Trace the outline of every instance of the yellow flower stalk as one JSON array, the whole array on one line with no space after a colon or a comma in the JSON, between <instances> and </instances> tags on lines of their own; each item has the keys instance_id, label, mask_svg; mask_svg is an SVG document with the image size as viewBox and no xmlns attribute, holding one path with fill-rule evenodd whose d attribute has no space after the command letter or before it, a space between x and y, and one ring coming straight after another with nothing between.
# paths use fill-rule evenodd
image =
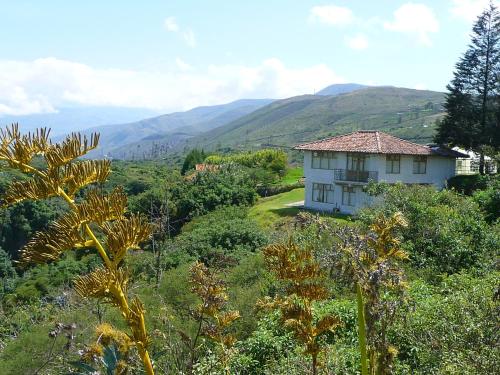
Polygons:
<instances>
[{"instance_id":1,"label":"yellow flower stalk","mask_svg":"<svg viewBox=\"0 0 500 375\"><path fill-rule=\"evenodd\" d=\"M84 193L83 198L77 198L77 193L84 188L97 183L104 183L111 172L109 160L79 160L79 158L98 146L99 134L93 134L88 138L74 132L59 144L52 144L49 138L49 130L42 128L33 133L20 134L17 123L0 131L0 160L12 168L17 169L29 176L26 180L12 182L2 198L1 205L5 207L26 200L41 200L59 196L67 203L69 210L58 219L50 224L47 230L35 233L33 237L20 251L20 264L45 263L57 260L63 252L73 249L85 247L95 248L104 264L92 272L75 280L75 288L78 294L85 298L93 297L104 299L118 308L130 329L133 344L137 349L147 374L155 374L148 351L149 337L146 330L144 316L145 310L143 305L137 297L130 299L127 292L128 275L123 266L123 261L129 250L139 248L139 244L150 237L153 228L142 217L135 215L125 215L127 198L120 187L105 195L99 188L89 188ZM35 158L43 158L45 166L41 169L32 165Z\"/></svg>"}]
</instances>

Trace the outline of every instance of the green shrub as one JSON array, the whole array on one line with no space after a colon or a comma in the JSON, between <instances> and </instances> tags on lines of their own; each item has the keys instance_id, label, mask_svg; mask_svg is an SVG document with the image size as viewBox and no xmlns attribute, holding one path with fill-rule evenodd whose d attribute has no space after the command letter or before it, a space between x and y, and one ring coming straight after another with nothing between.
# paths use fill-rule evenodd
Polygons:
<instances>
[{"instance_id":1,"label":"green shrub","mask_svg":"<svg viewBox=\"0 0 500 375\"><path fill-rule=\"evenodd\" d=\"M304 183L298 182L293 184L277 185L262 185L257 187L257 193L262 197L264 197L276 195L281 193L288 192L295 189L304 187Z\"/></svg>"},{"instance_id":2,"label":"green shrub","mask_svg":"<svg viewBox=\"0 0 500 375\"><path fill-rule=\"evenodd\" d=\"M478 190L474 192L473 197L474 201L480 206L483 211L485 215L486 220L491 223L497 220L500 216L500 179L496 179L484 190Z\"/></svg>"},{"instance_id":3,"label":"green shrub","mask_svg":"<svg viewBox=\"0 0 500 375\"><path fill-rule=\"evenodd\" d=\"M181 169L181 174L184 175L189 171L195 169L196 164L202 163L206 157L204 150L192 149L186 156Z\"/></svg>"},{"instance_id":4,"label":"green shrub","mask_svg":"<svg viewBox=\"0 0 500 375\"><path fill-rule=\"evenodd\" d=\"M283 150L268 149L265 149L253 152L246 152L223 156L219 155L213 155L209 156L205 159L205 163L219 165L235 163L247 167L267 170L275 174L283 174L287 165L287 155Z\"/></svg>"},{"instance_id":5,"label":"green shrub","mask_svg":"<svg viewBox=\"0 0 500 375\"><path fill-rule=\"evenodd\" d=\"M173 213L173 220L183 220L187 221L193 218L207 213L223 206L238 205L248 206L253 204L256 200L257 196L251 180L247 174L239 168L229 166L213 172L208 171L195 174L194 179L186 180L181 183L173 187L171 191L175 209Z\"/></svg>"},{"instance_id":6,"label":"green shrub","mask_svg":"<svg viewBox=\"0 0 500 375\"><path fill-rule=\"evenodd\" d=\"M466 195L471 195L477 190L483 190L487 188L492 182L500 180L500 176L484 175L477 174L473 175L460 175L452 177L448 181L448 188L453 189L457 191Z\"/></svg>"},{"instance_id":7,"label":"green shrub","mask_svg":"<svg viewBox=\"0 0 500 375\"><path fill-rule=\"evenodd\" d=\"M266 237L255 222L247 217L247 210L243 207L224 207L199 218L185 226L182 233L176 238L173 247L182 252L208 263L223 257L238 259L243 255L253 252L266 243Z\"/></svg>"},{"instance_id":8,"label":"green shrub","mask_svg":"<svg viewBox=\"0 0 500 375\"><path fill-rule=\"evenodd\" d=\"M479 207L472 198L463 196L448 190L436 191L433 187L415 186L407 186L399 184L385 187L378 204L361 211L359 215L362 222L368 226L379 213L392 214L400 210L409 222L408 228L400 229L403 237L403 248L409 253L412 266L418 269L428 268L438 273L451 273L474 267L484 267L491 266L494 252L500 247L500 238L487 224Z\"/></svg>"},{"instance_id":9,"label":"green shrub","mask_svg":"<svg viewBox=\"0 0 500 375\"><path fill-rule=\"evenodd\" d=\"M445 277L439 286L431 286L421 281L416 281L411 285L409 293L412 304L401 313L392 335L399 349L398 359L412 370L411 374L491 374L498 373L500 361L500 348L498 344L498 312L500 307L498 299L498 282L500 273L495 272L483 278L474 277L467 274L457 274Z\"/></svg>"},{"instance_id":10,"label":"green shrub","mask_svg":"<svg viewBox=\"0 0 500 375\"><path fill-rule=\"evenodd\" d=\"M246 340L237 343L236 347L238 351L236 355L232 358L231 368L234 373L245 375L255 375L266 374L266 368L273 362L277 362L282 358L291 354L295 348L296 344L292 334L284 329L279 322L279 314L274 313L260 319L257 328Z\"/></svg>"}]
</instances>

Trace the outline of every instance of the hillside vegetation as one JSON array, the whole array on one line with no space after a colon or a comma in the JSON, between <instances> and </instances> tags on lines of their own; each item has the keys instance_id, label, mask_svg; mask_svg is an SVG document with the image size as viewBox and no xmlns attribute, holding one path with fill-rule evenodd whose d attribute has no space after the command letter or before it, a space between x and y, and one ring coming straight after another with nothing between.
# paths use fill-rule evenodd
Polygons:
<instances>
[{"instance_id":1,"label":"hillside vegetation","mask_svg":"<svg viewBox=\"0 0 500 375\"><path fill-rule=\"evenodd\" d=\"M165 152L180 141L193 135L219 127L256 110L257 109L273 101L269 99L247 99L220 105L199 107L183 112L178 112L149 118L134 122L96 127L86 130L85 134L98 131L101 135L101 147L97 150L92 151L88 156L97 157L104 155L120 159L152 159Z\"/></svg>"},{"instance_id":2,"label":"hillside vegetation","mask_svg":"<svg viewBox=\"0 0 500 375\"><path fill-rule=\"evenodd\" d=\"M361 129L372 129L381 130L405 139L420 143L431 142L436 119L443 115L441 104L445 98L443 93L392 87L371 87L335 96L305 95L277 101L225 125L186 140L181 146L188 148L200 148L211 150L228 148L239 149L253 149L271 145L285 147L290 147L300 142L318 139Z\"/></svg>"},{"instance_id":3,"label":"hillside vegetation","mask_svg":"<svg viewBox=\"0 0 500 375\"><path fill-rule=\"evenodd\" d=\"M311 214L292 204L304 200L304 188L295 188L294 181L302 175L301 167L283 169L284 153L264 151L212 157L219 163L216 169L199 172L188 169L185 177L162 162L113 162L113 171L98 191L107 194L122 184L129 199L127 211L154 225L153 237L143 242L140 251L133 242L121 266L128 277L126 296L136 295L144 304L149 351L156 374L224 375L229 374L267 375L282 374L359 374L361 363L357 299L353 281L362 285L366 310L366 340L371 366L384 366L386 374L480 374L497 372L499 357L496 330L498 275L494 262L500 243L500 233L495 209L498 205L498 179L459 181L473 196L465 196L449 190L438 192L433 187L373 185L369 190L385 198L356 217ZM123 334L132 332L104 293L98 300L79 297L73 288L76 277L101 270L103 261L91 247L68 249L47 264L32 264L24 270L14 261L35 231L45 231L49 222L68 212L57 198L33 202L28 200L4 209L0 229L0 374L104 374L143 373L144 363L137 346ZM0 174L0 191L3 197L12 196L11 182L22 179L20 171ZM271 193L274 186L293 190L262 198L257 193L266 179ZM89 193L89 188L75 198L78 205ZM270 158L280 164L256 162ZM31 165L45 168L37 159Z\"/></svg>"}]
</instances>

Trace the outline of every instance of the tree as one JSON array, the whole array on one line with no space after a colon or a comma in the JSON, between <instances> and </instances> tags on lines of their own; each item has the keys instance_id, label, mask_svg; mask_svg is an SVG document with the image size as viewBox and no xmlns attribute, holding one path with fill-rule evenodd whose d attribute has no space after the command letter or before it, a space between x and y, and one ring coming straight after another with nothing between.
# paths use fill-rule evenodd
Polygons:
<instances>
[{"instance_id":1,"label":"tree","mask_svg":"<svg viewBox=\"0 0 500 375\"><path fill-rule=\"evenodd\" d=\"M9 287L17 275L13 266L10 258L6 252L0 247L0 296L6 293L10 289Z\"/></svg>"},{"instance_id":2,"label":"tree","mask_svg":"<svg viewBox=\"0 0 500 375\"><path fill-rule=\"evenodd\" d=\"M475 151L480 154L480 173L484 175L484 153L489 148L498 148L500 144L500 130L499 126L500 106L499 98L500 88L500 14L491 1L489 6L478 18L472 29L471 43L466 52L456 65L453 79L447 87L448 91L445 106L447 114L438 124L438 130L435 140L440 143L458 145Z\"/></svg>"},{"instance_id":3,"label":"tree","mask_svg":"<svg viewBox=\"0 0 500 375\"><path fill-rule=\"evenodd\" d=\"M194 169L196 165L197 164L202 163L206 157L206 155L203 150L193 149L187 154L185 159L181 170L181 174L184 175L190 170Z\"/></svg>"}]
</instances>

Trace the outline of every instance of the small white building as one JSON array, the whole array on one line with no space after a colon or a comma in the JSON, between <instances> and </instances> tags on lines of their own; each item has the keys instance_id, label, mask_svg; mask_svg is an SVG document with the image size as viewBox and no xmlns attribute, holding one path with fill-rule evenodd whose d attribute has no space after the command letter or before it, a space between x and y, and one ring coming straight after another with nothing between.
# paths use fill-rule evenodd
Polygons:
<instances>
[{"instance_id":1,"label":"small white building","mask_svg":"<svg viewBox=\"0 0 500 375\"><path fill-rule=\"evenodd\" d=\"M379 131L357 131L348 134L298 145L294 148L304 152L305 197L304 204L306 208L323 211L337 211L351 214L355 213L358 209L371 203L372 197L364 192L363 188L369 181L394 183L399 182L410 184L429 184L441 189L445 186L447 179L455 175L456 169L456 157L462 157L466 159L467 155L448 149L437 147L430 147L406 141Z\"/></svg>"},{"instance_id":2,"label":"small white building","mask_svg":"<svg viewBox=\"0 0 500 375\"><path fill-rule=\"evenodd\" d=\"M465 158L460 157L456 159L456 175L464 175L479 174L480 155L479 154L469 150L465 150L454 146L453 150L457 151L468 156ZM485 156L485 173L489 174L493 174L497 173L497 168L496 161L489 156Z\"/></svg>"}]
</instances>

